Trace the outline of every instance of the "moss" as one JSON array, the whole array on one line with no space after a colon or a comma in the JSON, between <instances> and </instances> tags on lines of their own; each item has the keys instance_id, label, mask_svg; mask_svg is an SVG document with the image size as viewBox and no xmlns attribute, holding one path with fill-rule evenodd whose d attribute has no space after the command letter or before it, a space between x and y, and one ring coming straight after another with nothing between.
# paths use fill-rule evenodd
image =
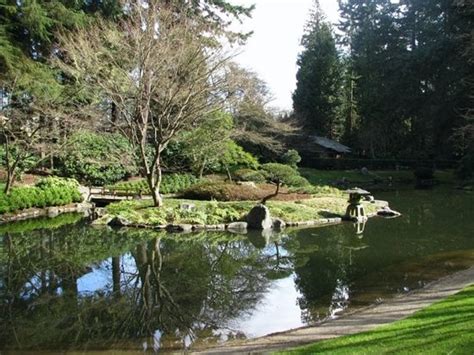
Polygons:
<instances>
[{"instance_id":1,"label":"moss","mask_svg":"<svg viewBox=\"0 0 474 355\"><path fill-rule=\"evenodd\" d=\"M125 201L108 206L107 211L110 216L120 216L136 224L159 225L170 224L196 224L200 225L228 223L243 220L256 202L248 201L219 202L215 201L201 201L174 199L167 199L164 206L159 208L152 207L151 201ZM329 214L336 215L344 214L347 204L347 197L343 195L335 195L295 201L269 201L267 205L273 218L277 217L287 221L297 222L315 220L323 218ZM181 209L181 204L192 204L196 207L191 211ZM367 213L374 212L376 208L370 204L366 204Z\"/></svg>"}]
</instances>

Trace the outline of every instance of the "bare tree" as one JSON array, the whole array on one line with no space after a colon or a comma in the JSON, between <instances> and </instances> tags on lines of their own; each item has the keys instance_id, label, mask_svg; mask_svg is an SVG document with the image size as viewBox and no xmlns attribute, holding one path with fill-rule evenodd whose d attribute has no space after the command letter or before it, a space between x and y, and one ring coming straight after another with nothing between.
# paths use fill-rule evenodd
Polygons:
<instances>
[{"instance_id":1,"label":"bare tree","mask_svg":"<svg viewBox=\"0 0 474 355\"><path fill-rule=\"evenodd\" d=\"M245 148L251 151L261 151L263 149L268 151L275 155L282 154L285 150L284 138L289 135L293 134L297 129L296 125L292 122L279 120L277 114L271 110L270 104L274 99L266 83L258 77L256 73L240 67L236 64L232 64L229 71L229 75L233 84L236 97L227 108L233 113L235 126L232 137Z\"/></svg>"},{"instance_id":2,"label":"bare tree","mask_svg":"<svg viewBox=\"0 0 474 355\"><path fill-rule=\"evenodd\" d=\"M157 0L142 2L137 0L129 3L126 17L118 23L108 23L99 21L88 28L61 34L60 39L62 61L58 65L83 84L85 89L95 91L100 100L111 100L121 118L112 122L130 141L138 151L143 174L146 178L156 207L162 205L160 186L162 178L162 153L172 138L181 130L196 127L205 116L221 108L228 96L225 66L229 58L223 56L220 49L209 36L209 29L195 19L186 16L186 11Z\"/></svg>"},{"instance_id":3,"label":"bare tree","mask_svg":"<svg viewBox=\"0 0 474 355\"><path fill-rule=\"evenodd\" d=\"M50 95L42 97L33 94L29 91L18 87L14 78L9 87L4 86L2 90L2 102L0 108L0 143L3 147L1 159L6 171L4 193L9 194L14 183L21 173L40 165L62 149L66 141L65 137L80 121L76 115L72 113L63 105L65 97L63 91L57 91L57 95ZM58 111L58 107L63 108Z\"/></svg>"}]
</instances>

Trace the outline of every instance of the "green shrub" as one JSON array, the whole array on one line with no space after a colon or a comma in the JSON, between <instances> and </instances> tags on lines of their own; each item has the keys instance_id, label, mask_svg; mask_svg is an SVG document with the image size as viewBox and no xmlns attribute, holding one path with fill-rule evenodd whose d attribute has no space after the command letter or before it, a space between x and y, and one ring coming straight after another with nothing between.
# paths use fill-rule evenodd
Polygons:
<instances>
[{"instance_id":1,"label":"green shrub","mask_svg":"<svg viewBox=\"0 0 474 355\"><path fill-rule=\"evenodd\" d=\"M266 196L266 192L256 188L249 188L248 186L244 186L231 183L213 182L208 181L197 184L184 191L183 197L187 199L202 200L231 201L259 200Z\"/></svg>"},{"instance_id":2,"label":"green shrub","mask_svg":"<svg viewBox=\"0 0 474 355\"><path fill-rule=\"evenodd\" d=\"M162 182L160 188L160 192L163 194L179 193L190 187L198 182L198 180L194 175L190 174L167 174L163 175ZM149 188L146 180L143 179L139 180L125 182L121 182L107 187L109 188L129 193L139 194L140 193L145 194L149 194Z\"/></svg>"},{"instance_id":3,"label":"green shrub","mask_svg":"<svg viewBox=\"0 0 474 355\"><path fill-rule=\"evenodd\" d=\"M268 163L263 165L262 164L262 169L268 174L268 178L273 181L278 180L285 184L290 185L290 181L292 181L300 176L297 170L287 165L276 163Z\"/></svg>"},{"instance_id":4,"label":"green shrub","mask_svg":"<svg viewBox=\"0 0 474 355\"><path fill-rule=\"evenodd\" d=\"M114 183L129 176L135 175L138 171L136 166L132 147L126 139L119 134L102 133L98 134L85 131L81 131L74 134L69 140L65 149L59 157L60 169L61 174L75 178L88 184L97 185L102 185Z\"/></svg>"},{"instance_id":5,"label":"green shrub","mask_svg":"<svg viewBox=\"0 0 474 355\"><path fill-rule=\"evenodd\" d=\"M81 201L82 197L78 188L79 186L78 182L73 179L65 179L54 177L49 177L39 181L35 186L14 187L8 196L0 192L0 214L6 213L29 208L36 207L40 208L52 206L59 206Z\"/></svg>"},{"instance_id":6,"label":"green shrub","mask_svg":"<svg viewBox=\"0 0 474 355\"><path fill-rule=\"evenodd\" d=\"M250 169L238 169L233 173L234 177L237 181L246 181L258 183L265 183L267 179L267 175L265 171L257 171Z\"/></svg>"},{"instance_id":7,"label":"green shrub","mask_svg":"<svg viewBox=\"0 0 474 355\"><path fill-rule=\"evenodd\" d=\"M298 175L299 176L293 176L289 178L286 182L287 185L291 187L299 187L312 186L307 179L303 177Z\"/></svg>"},{"instance_id":8,"label":"green shrub","mask_svg":"<svg viewBox=\"0 0 474 355\"><path fill-rule=\"evenodd\" d=\"M198 184L197 184L188 189L183 192L183 197L187 199L205 200L231 201L231 193L229 185L231 184L212 182L203 182Z\"/></svg>"},{"instance_id":9,"label":"green shrub","mask_svg":"<svg viewBox=\"0 0 474 355\"><path fill-rule=\"evenodd\" d=\"M289 165L294 168L296 169L299 162L301 162L301 157L297 151L293 149L289 149L282 157L282 160L284 164Z\"/></svg>"},{"instance_id":10,"label":"green shrub","mask_svg":"<svg viewBox=\"0 0 474 355\"><path fill-rule=\"evenodd\" d=\"M221 166L220 171L214 171L217 172L224 172L226 167L231 170L235 170L243 168L254 169L258 169L259 165L258 159L250 153L245 151L241 146L231 140L227 142L225 147L221 158L220 159Z\"/></svg>"}]
</instances>

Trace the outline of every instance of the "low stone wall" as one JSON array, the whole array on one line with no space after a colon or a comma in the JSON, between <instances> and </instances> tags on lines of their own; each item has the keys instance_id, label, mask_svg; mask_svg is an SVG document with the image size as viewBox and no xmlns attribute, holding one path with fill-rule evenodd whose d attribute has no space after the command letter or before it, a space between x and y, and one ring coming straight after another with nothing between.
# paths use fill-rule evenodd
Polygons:
<instances>
[{"instance_id":1,"label":"low stone wall","mask_svg":"<svg viewBox=\"0 0 474 355\"><path fill-rule=\"evenodd\" d=\"M158 231L166 231L172 233L186 233L208 231L225 231L239 233L245 232L250 229L242 227L237 229L232 227L237 223L246 223L244 222L236 222L227 224L205 225L174 224L164 225L155 225L137 224L127 223L123 220L122 223L112 219L108 225L119 227L146 229L152 229ZM343 218L337 217L335 218L324 218L310 221L290 222L286 222L286 227L293 228L305 228L319 226L325 226L339 224L343 222ZM276 228L272 230L280 230L284 228ZM374 214L369 217L376 216Z\"/></svg>"},{"instance_id":2,"label":"low stone wall","mask_svg":"<svg viewBox=\"0 0 474 355\"><path fill-rule=\"evenodd\" d=\"M92 204L86 203L78 203L62 206L57 206L42 208L33 208L25 210L20 211L16 213L12 213L6 214L0 216L0 224L2 224L19 221L42 217L46 217L53 218L61 214L66 213L83 213L88 216L93 206Z\"/></svg>"}]
</instances>

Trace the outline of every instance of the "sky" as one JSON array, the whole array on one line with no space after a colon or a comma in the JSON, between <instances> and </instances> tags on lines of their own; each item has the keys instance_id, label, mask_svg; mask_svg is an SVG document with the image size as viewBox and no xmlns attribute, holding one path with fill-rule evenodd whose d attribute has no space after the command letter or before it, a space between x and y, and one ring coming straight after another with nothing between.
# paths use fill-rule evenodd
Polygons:
<instances>
[{"instance_id":1,"label":"sky","mask_svg":"<svg viewBox=\"0 0 474 355\"><path fill-rule=\"evenodd\" d=\"M259 77L265 81L273 94L274 100L270 105L281 110L288 111L292 109L292 101L291 96L296 86L296 75L297 69L296 62L298 54L302 50L300 43L306 21L313 4L313 0L232 0L233 4L251 5L255 4L256 8L251 19L246 19L241 27L246 31L255 31L244 47L240 48L241 53L237 56L236 60L240 65L257 73ZM329 21L337 24L338 18L338 0L320 0L320 4Z\"/></svg>"}]
</instances>

